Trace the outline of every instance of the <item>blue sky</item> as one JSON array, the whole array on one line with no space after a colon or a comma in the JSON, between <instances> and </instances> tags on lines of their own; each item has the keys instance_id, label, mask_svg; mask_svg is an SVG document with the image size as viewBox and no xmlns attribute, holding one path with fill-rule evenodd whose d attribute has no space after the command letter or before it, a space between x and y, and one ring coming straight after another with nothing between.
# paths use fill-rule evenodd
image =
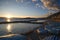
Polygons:
<instances>
[{"instance_id":1,"label":"blue sky","mask_svg":"<svg viewBox=\"0 0 60 40\"><path fill-rule=\"evenodd\" d=\"M9 15L14 17L18 17L23 16L21 17L26 16L34 17L32 16L37 17L42 17L49 13L50 11L50 13L53 12L54 14L54 12L59 10L60 5L59 1L60 2L59 0L57 0L57 2L58 3L54 3L51 7L50 5L52 4L48 5L50 4L46 4L52 2L50 1L44 0L46 1L42 0L0 0L0 16L4 16L2 17ZM55 1L53 0L52 3L55 2L56 2L56 0ZM57 7L53 6L56 4L57 6ZM48 2L45 4L43 3ZM57 5L57 4L58 4L59 5Z\"/></svg>"}]
</instances>

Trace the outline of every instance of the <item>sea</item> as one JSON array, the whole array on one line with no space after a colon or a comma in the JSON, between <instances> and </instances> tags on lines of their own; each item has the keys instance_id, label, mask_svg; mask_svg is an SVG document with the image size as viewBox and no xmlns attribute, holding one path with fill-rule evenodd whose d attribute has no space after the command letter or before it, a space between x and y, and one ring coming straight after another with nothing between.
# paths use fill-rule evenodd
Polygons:
<instances>
[{"instance_id":1,"label":"sea","mask_svg":"<svg viewBox=\"0 0 60 40\"><path fill-rule=\"evenodd\" d=\"M26 23L11 23L7 24L0 24L0 35L5 35L9 33L10 32L15 34L26 33L33 30L38 27L40 27L40 24L36 24ZM0 19L0 22L4 22L17 21L24 21L33 20L31 19Z\"/></svg>"},{"instance_id":2,"label":"sea","mask_svg":"<svg viewBox=\"0 0 60 40\"><path fill-rule=\"evenodd\" d=\"M34 30L38 27L40 27L40 24L36 24L26 23L12 23L6 24L2 23L4 24L0 24L0 40L26 40L27 39L26 36L20 34L24 34L30 32L28 31L33 31ZM5 22L18 21L25 21L34 20L32 19L21 19L23 18L19 19L21 18L17 19L13 18L15 19L5 18L0 18L0 22Z\"/></svg>"},{"instance_id":3,"label":"sea","mask_svg":"<svg viewBox=\"0 0 60 40\"><path fill-rule=\"evenodd\" d=\"M4 24L4 23L3 24L0 24L0 40L28 40L27 37L25 35L21 35L21 34L25 34L36 29L36 28L38 28L42 26L41 24L32 24L32 23L7 23L7 24ZM10 18L9 19L0 19L0 22L11 22L11 21L30 21L30 20L34 20L34 19L23 19L21 18L21 19L10 19ZM58 39L60 40L58 37L54 35L48 37L48 36L44 38L43 40L58 40ZM31 22L45 22L46 20L31 21ZM46 30L49 30L49 29L52 28L51 26L49 29L47 29L50 25L48 25L46 26ZM53 27L53 33L54 31L57 33ZM45 32L45 30L44 31L42 31L43 34ZM34 38L35 36L33 36L33 34L32 35ZM59 26L60 26L60 23L59 23ZM37 40L37 39L34 39L34 40ZM58 24L56 24L58 26ZM50 30L51 32L52 30ZM28 39L31 40L31 39ZM52 24L51 24L52 25ZM60 30L60 29L59 29ZM54 39L55 38L55 39Z\"/></svg>"}]
</instances>

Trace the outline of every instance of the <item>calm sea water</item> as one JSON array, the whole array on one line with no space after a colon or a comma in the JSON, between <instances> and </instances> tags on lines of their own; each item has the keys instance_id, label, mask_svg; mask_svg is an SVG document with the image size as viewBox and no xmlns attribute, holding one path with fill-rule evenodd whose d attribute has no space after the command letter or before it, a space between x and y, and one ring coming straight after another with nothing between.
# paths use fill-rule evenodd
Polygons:
<instances>
[{"instance_id":1,"label":"calm sea water","mask_svg":"<svg viewBox=\"0 0 60 40\"><path fill-rule=\"evenodd\" d=\"M40 24L33 24L21 23L14 23L10 24L0 24L0 35L4 35L10 32L20 34L21 33L25 33L35 29L35 28L40 27Z\"/></svg>"},{"instance_id":2,"label":"calm sea water","mask_svg":"<svg viewBox=\"0 0 60 40\"><path fill-rule=\"evenodd\" d=\"M4 35L9 34L9 33L13 33L14 35L11 36L12 38L13 38L13 40L16 40L16 38L21 39L21 38L25 40L24 38L25 38L25 36L19 36L19 35L17 35L17 37L16 36L15 34L20 34L20 33L27 33L27 32L31 31L37 28L36 28L41 26L41 24L29 24L29 23L11 23L11 24L0 24L0 37L3 36L2 40L4 38ZM46 28L48 28L48 30L50 29L48 26L54 26L53 30L49 30L55 33L58 33L55 29L56 29L55 26L60 27L60 23L49 23L49 25L46 26ZM53 40L55 38L55 36L46 37L45 39L49 40L48 39L50 39ZM38 21L36 21L36 22L44 22L45 20L38 20ZM2 21L6 21L6 20L0 20L1 23ZM13 21L20 21L20 20L13 20ZM23 21L27 21L27 20L23 20ZM6 37L6 40L8 36L7 37L5 36ZM11 38L8 38L8 39L11 39ZM12 20L10 20L11 22ZM42 31L44 33L44 31ZM12 37L12 36L14 36L14 37ZM57 36L56 38L58 38ZM35 22L35 21L32 21ZM46 29L47 30L47 29ZM41 31L41 30L40 30ZM15 36L14 36L15 35ZM14 38L15 37L15 38ZM24 37L24 38L23 37ZM52 39L53 38L53 39ZM5 40L5 39L4 39Z\"/></svg>"},{"instance_id":3,"label":"calm sea water","mask_svg":"<svg viewBox=\"0 0 60 40\"><path fill-rule=\"evenodd\" d=\"M36 28L42 26L40 24L36 24L24 23L12 23L10 24L0 24L0 35L4 35L9 33L9 32L18 34L23 33L24 33L34 30ZM32 19L0 19L0 22L11 21L23 21L34 20ZM39 22L39 21L38 20L38 22ZM40 20L40 22L41 22L41 21Z\"/></svg>"}]
</instances>

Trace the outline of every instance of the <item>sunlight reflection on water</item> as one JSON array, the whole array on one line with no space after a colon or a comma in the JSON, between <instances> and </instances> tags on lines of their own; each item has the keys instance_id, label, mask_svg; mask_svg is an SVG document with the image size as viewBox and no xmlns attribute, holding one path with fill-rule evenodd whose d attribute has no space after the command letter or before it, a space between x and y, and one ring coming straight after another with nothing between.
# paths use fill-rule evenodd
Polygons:
<instances>
[{"instance_id":1,"label":"sunlight reflection on water","mask_svg":"<svg viewBox=\"0 0 60 40\"><path fill-rule=\"evenodd\" d=\"M40 27L40 24L34 24L22 23L12 23L10 24L0 24L0 35L3 35L12 33L16 34L25 33L35 29L35 28Z\"/></svg>"},{"instance_id":2,"label":"sunlight reflection on water","mask_svg":"<svg viewBox=\"0 0 60 40\"><path fill-rule=\"evenodd\" d=\"M0 38L5 37L10 37L15 35L19 35L17 34L8 34L10 35L6 35L0 36Z\"/></svg>"},{"instance_id":3,"label":"sunlight reflection on water","mask_svg":"<svg viewBox=\"0 0 60 40\"><path fill-rule=\"evenodd\" d=\"M9 17L6 21L9 22L11 21Z\"/></svg>"},{"instance_id":4,"label":"sunlight reflection on water","mask_svg":"<svg viewBox=\"0 0 60 40\"><path fill-rule=\"evenodd\" d=\"M8 24L7 27L8 32L11 32L11 24Z\"/></svg>"}]
</instances>

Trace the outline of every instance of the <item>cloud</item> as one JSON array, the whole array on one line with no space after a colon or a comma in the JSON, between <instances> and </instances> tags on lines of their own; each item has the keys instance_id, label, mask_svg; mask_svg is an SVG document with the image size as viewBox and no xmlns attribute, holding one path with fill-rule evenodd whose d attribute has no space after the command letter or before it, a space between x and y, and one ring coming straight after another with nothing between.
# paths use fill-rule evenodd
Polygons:
<instances>
[{"instance_id":1,"label":"cloud","mask_svg":"<svg viewBox=\"0 0 60 40\"><path fill-rule=\"evenodd\" d=\"M36 8L40 7L39 8L41 7L39 3L36 3L35 6Z\"/></svg>"},{"instance_id":2,"label":"cloud","mask_svg":"<svg viewBox=\"0 0 60 40\"><path fill-rule=\"evenodd\" d=\"M16 2L19 2L19 0L16 0Z\"/></svg>"},{"instance_id":3,"label":"cloud","mask_svg":"<svg viewBox=\"0 0 60 40\"><path fill-rule=\"evenodd\" d=\"M23 0L16 0L17 4L19 2L23 3L25 1Z\"/></svg>"},{"instance_id":4,"label":"cloud","mask_svg":"<svg viewBox=\"0 0 60 40\"><path fill-rule=\"evenodd\" d=\"M32 2L36 2L38 0L32 0Z\"/></svg>"},{"instance_id":5,"label":"cloud","mask_svg":"<svg viewBox=\"0 0 60 40\"><path fill-rule=\"evenodd\" d=\"M58 4L58 0L41 0L41 1L46 8L53 10L60 10L60 5Z\"/></svg>"},{"instance_id":6,"label":"cloud","mask_svg":"<svg viewBox=\"0 0 60 40\"><path fill-rule=\"evenodd\" d=\"M36 8L40 7L39 8L45 9L46 8L38 3L35 4Z\"/></svg>"},{"instance_id":7,"label":"cloud","mask_svg":"<svg viewBox=\"0 0 60 40\"><path fill-rule=\"evenodd\" d=\"M39 6L38 2L37 4L34 5Z\"/></svg>"},{"instance_id":8,"label":"cloud","mask_svg":"<svg viewBox=\"0 0 60 40\"><path fill-rule=\"evenodd\" d=\"M45 9L45 7L43 6L40 7L43 9Z\"/></svg>"}]
</instances>

